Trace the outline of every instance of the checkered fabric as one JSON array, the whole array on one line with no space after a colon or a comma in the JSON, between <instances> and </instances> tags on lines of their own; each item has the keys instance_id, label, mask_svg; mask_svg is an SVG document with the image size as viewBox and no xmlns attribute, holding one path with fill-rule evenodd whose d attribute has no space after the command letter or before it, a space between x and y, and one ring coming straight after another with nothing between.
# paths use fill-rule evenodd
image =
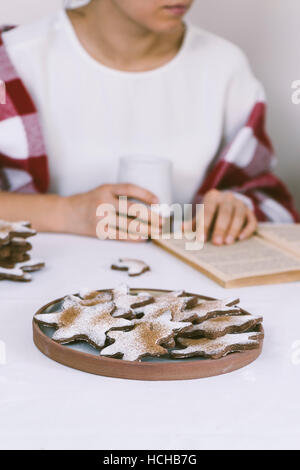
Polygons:
<instances>
[{"instance_id":1,"label":"checkered fabric","mask_svg":"<svg viewBox=\"0 0 300 470\"><path fill-rule=\"evenodd\" d=\"M272 170L276 163L276 160L271 142L265 130L266 112L266 103L258 102L254 107L248 120L230 144L224 148L212 163L202 184L194 198L194 203L201 203L205 194L212 189L217 189L223 191L231 191L252 201L252 206L259 221L268 221L282 223L300 222L300 217L295 207L292 197L287 188L280 179L273 174Z\"/></svg>"},{"instance_id":2,"label":"checkered fabric","mask_svg":"<svg viewBox=\"0 0 300 470\"><path fill-rule=\"evenodd\" d=\"M47 192L49 181L48 162L45 149L44 142L37 112L34 104L30 96L21 80L18 76L9 58L0 34L0 78L5 84L6 94L5 99L6 103L0 105L0 189L26 193L31 192Z\"/></svg>"}]
</instances>

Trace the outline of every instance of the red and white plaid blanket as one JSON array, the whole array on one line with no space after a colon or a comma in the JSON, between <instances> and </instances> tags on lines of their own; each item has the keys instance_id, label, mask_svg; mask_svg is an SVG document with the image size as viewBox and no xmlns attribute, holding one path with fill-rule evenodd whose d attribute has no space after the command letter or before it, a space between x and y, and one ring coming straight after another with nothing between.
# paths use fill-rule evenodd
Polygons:
<instances>
[{"instance_id":1,"label":"red and white plaid blanket","mask_svg":"<svg viewBox=\"0 0 300 470\"><path fill-rule=\"evenodd\" d=\"M5 84L6 104L0 104L0 190L7 190L24 193L33 192L47 192L49 182L48 161L38 115L34 104L22 81L18 76L11 62L3 43L0 30L0 78ZM16 155L11 143L17 138L23 140L18 147L18 152Z\"/></svg>"},{"instance_id":2,"label":"red and white plaid blanket","mask_svg":"<svg viewBox=\"0 0 300 470\"><path fill-rule=\"evenodd\" d=\"M215 159L194 199L195 203L200 202L207 191L214 188L226 191L230 190L251 199L258 221L289 222L300 222L300 217L294 205L292 197L285 186L271 171L275 161L272 145L265 131L266 104L260 101L255 105L248 121L240 130L234 139ZM0 31L0 80L4 81L6 86L6 104L0 104L0 189L18 192L47 192L49 183L48 161L38 115L34 104L24 85L12 65L1 38ZM24 140L23 150L18 154L14 154L11 144L15 136Z\"/></svg>"},{"instance_id":3,"label":"red and white plaid blanket","mask_svg":"<svg viewBox=\"0 0 300 470\"><path fill-rule=\"evenodd\" d=\"M263 101L255 104L248 120L238 133L232 142L222 150L213 163L208 171L203 183L194 198L194 202L200 203L206 192L214 188L225 191L229 190L247 197L251 200L258 221L269 221L283 223L300 222L300 217L295 207L292 197L284 183L272 173L272 169L275 165L276 160L271 142L265 131L266 105Z\"/></svg>"}]
</instances>

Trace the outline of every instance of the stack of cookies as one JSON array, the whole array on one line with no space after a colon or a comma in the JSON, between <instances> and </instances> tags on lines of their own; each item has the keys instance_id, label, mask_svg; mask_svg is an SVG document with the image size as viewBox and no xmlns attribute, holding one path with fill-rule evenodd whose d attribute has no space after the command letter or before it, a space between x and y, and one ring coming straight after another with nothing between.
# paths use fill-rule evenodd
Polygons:
<instances>
[{"instance_id":1,"label":"stack of cookies","mask_svg":"<svg viewBox=\"0 0 300 470\"><path fill-rule=\"evenodd\" d=\"M30 272L36 271L40 269L44 266L43 262L35 260L31 260L29 253L32 248L31 244L27 239L37 234L31 227L29 222L19 222L13 223L1 220L0 221L0 280L29 281L31 280Z\"/></svg>"},{"instance_id":2,"label":"stack of cookies","mask_svg":"<svg viewBox=\"0 0 300 470\"><path fill-rule=\"evenodd\" d=\"M254 316L247 313L238 306L239 299L206 300L197 296L189 295L182 291L153 296L146 292L133 295L125 284L109 292L87 291L65 297L61 308L58 312L35 315L35 321L43 325L57 328L52 339L60 343L65 344L80 340L87 342L99 350L101 356L139 362L143 357L164 357L175 359L194 357L217 359L232 353L259 348L263 337L261 325L263 320L261 316Z\"/></svg>"}]
</instances>

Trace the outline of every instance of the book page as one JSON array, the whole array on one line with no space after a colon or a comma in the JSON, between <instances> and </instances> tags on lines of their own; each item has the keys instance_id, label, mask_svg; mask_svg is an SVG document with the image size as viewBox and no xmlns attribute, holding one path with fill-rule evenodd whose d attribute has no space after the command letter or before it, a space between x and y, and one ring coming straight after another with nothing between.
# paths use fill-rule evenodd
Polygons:
<instances>
[{"instance_id":1,"label":"book page","mask_svg":"<svg viewBox=\"0 0 300 470\"><path fill-rule=\"evenodd\" d=\"M157 242L175 254L212 274L224 282L234 280L257 276L284 273L291 271L300 271L300 261L291 255L257 237L254 237L248 240L240 242L230 246L226 246L216 247L210 243L206 243L203 249L198 251L189 251L185 250L185 241L172 239Z\"/></svg>"},{"instance_id":2,"label":"book page","mask_svg":"<svg viewBox=\"0 0 300 470\"><path fill-rule=\"evenodd\" d=\"M276 245L281 247L300 258L300 224L259 224L258 235L267 240L276 244Z\"/></svg>"}]
</instances>

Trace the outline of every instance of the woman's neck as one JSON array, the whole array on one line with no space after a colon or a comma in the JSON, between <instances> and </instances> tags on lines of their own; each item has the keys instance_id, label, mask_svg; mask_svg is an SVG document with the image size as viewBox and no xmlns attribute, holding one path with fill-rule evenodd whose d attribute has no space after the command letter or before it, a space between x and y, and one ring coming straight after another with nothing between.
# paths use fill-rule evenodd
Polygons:
<instances>
[{"instance_id":1,"label":"woman's neck","mask_svg":"<svg viewBox=\"0 0 300 470\"><path fill-rule=\"evenodd\" d=\"M179 50L183 42L185 27L183 23L175 30L165 33L156 33L148 30L139 25L128 18L117 9L112 2L92 2L85 7L74 10L69 10L68 14L79 39L83 46L92 57L107 66L115 69L133 72L138 72L145 71L157 68L172 60Z\"/></svg>"}]
</instances>

